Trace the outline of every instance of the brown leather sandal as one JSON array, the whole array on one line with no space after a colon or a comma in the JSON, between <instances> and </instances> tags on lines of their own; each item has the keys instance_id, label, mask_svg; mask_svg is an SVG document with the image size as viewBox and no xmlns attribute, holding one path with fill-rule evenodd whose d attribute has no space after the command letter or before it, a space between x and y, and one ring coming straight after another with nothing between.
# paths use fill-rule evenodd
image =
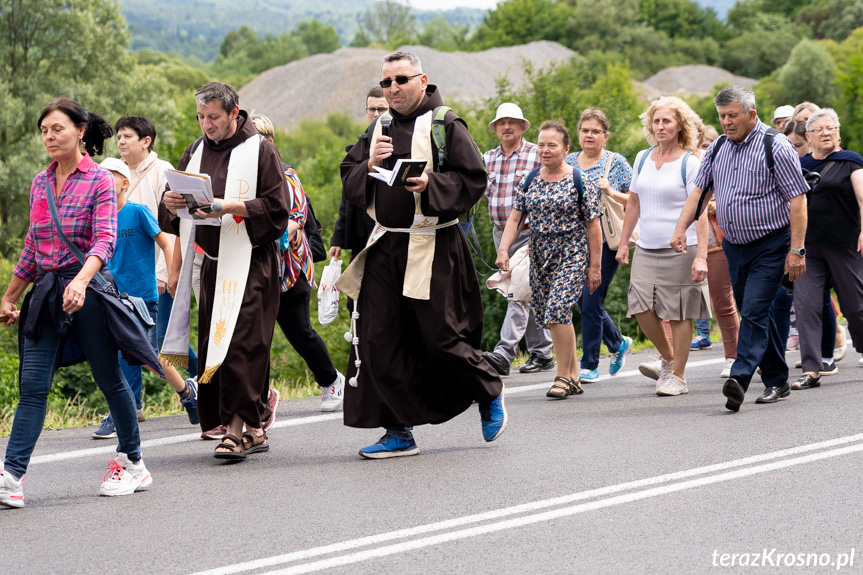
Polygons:
<instances>
[{"instance_id":1,"label":"brown leather sandal","mask_svg":"<svg viewBox=\"0 0 863 575\"><path fill-rule=\"evenodd\" d=\"M262 435L256 436L251 433L247 433L243 435L243 446L246 454L251 454L269 451L270 446L267 441L267 436L266 432L262 432Z\"/></svg>"},{"instance_id":2,"label":"brown leather sandal","mask_svg":"<svg viewBox=\"0 0 863 575\"><path fill-rule=\"evenodd\" d=\"M216 449L227 449L231 451L214 451L214 457L218 459L223 459L233 461L242 461L246 459L245 447L243 441L231 434L225 434L221 442L217 445Z\"/></svg>"}]
</instances>

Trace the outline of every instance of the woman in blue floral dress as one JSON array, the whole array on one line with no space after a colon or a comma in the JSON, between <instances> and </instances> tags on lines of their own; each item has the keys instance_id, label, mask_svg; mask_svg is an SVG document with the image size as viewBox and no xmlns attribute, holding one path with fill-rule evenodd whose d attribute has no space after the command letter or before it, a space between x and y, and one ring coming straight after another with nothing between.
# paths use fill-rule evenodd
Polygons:
<instances>
[{"instance_id":1,"label":"woman in blue floral dress","mask_svg":"<svg viewBox=\"0 0 863 575\"><path fill-rule=\"evenodd\" d=\"M499 246L497 264L502 271L509 268L509 249L524 224L524 216L528 216L530 223L530 269L531 303L538 327L550 328L557 361L557 374L546 396L558 399L583 392L579 382L575 335L572 323L572 307L578 303L585 283L592 294L601 283L602 234L599 221L601 209L597 187L581 182L581 171L565 163L564 159L569 151L570 137L565 127L555 122L545 121L539 129L538 150L542 167L525 178L518 186L514 203Z\"/></svg>"}]
</instances>

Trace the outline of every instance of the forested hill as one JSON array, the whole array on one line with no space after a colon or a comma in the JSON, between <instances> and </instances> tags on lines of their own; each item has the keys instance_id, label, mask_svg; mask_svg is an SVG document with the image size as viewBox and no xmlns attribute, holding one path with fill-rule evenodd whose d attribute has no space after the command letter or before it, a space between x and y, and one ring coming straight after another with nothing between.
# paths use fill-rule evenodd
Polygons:
<instances>
[{"instance_id":1,"label":"forested hill","mask_svg":"<svg viewBox=\"0 0 863 575\"><path fill-rule=\"evenodd\" d=\"M246 26L262 35L270 34L277 36L288 30L294 30L300 22L311 20L333 25L345 46L355 37L361 15L375 4L375 0L245 0L241 3L234 0L121 0L123 14L129 23L132 37L132 49L150 48L162 52L174 52L184 57L193 56L204 62L211 62L218 56L220 45L227 32ZM461 8L444 12L434 11L414 11L417 21L421 24L443 14L450 24L475 25L481 23L485 10Z\"/></svg>"}]
</instances>

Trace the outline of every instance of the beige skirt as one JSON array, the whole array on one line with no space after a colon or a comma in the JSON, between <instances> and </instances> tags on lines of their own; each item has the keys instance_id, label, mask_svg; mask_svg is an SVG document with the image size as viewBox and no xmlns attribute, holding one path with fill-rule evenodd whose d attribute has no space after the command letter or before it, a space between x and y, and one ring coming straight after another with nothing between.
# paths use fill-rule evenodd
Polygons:
<instances>
[{"instance_id":1,"label":"beige skirt","mask_svg":"<svg viewBox=\"0 0 863 575\"><path fill-rule=\"evenodd\" d=\"M706 319L711 317L710 300L707 280L694 284L690 270L696 255L695 246L689 246L686 253L677 253L671 248L651 250L646 250L636 246L633 258L628 296L628 318L645 311L652 311L662 319L678 321L688 319Z\"/></svg>"}]
</instances>

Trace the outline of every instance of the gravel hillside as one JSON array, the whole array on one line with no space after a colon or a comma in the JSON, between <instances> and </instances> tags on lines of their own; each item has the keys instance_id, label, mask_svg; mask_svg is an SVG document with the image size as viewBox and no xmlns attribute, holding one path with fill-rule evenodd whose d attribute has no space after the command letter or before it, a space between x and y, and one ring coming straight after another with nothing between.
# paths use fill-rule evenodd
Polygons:
<instances>
[{"instance_id":1,"label":"gravel hillside","mask_svg":"<svg viewBox=\"0 0 863 575\"><path fill-rule=\"evenodd\" d=\"M333 53L316 55L265 71L240 91L242 107L247 110L253 109L270 117L278 128L288 130L294 128L302 118L325 119L328 113L339 110L351 110L358 120L364 118L365 94L380 78L380 63L388 51L364 48L343 48ZM540 41L518 46L496 48L480 52L440 52L424 46L406 46L401 48L417 54L431 82L438 86L446 101L476 101L494 96L498 79L505 78L517 89L525 83L523 63L529 61L536 70L556 61L566 60L575 55L573 51L555 42ZM736 76L720 68L700 65L667 68L635 86L642 97L648 101L665 94L702 96L712 94L717 83L736 83L751 87L757 80Z\"/></svg>"},{"instance_id":2,"label":"gravel hillside","mask_svg":"<svg viewBox=\"0 0 863 575\"><path fill-rule=\"evenodd\" d=\"M384 50L361 48L344 48L330 54L320 54L266 71L239 91L242 109L253 109L270 117L279 129L290 130L303 118L325 118L331 111L347 109L352 110L358 119L364 118L365 94L380 78L380 67L383 57L390 52ZM570 58L576 53L555 42L540 41L518 46L497 48L479 52L440 52L424 46L408 46L401 48L417 54L431 83L438 86L446 101L477 101L494 95L497 79L506 77L513 86L520 87L525 81L523 62L530 62L536 70L553 62Z\"/></svg>"},{"instance_id":3,"label":"gravel hillside","mask_svg":"<svg viewBox=\"0 0 863 575\"><path fill-rule=\"evenodd\" d=\"M667 68L657 73L644 81L647 86L664 95L703 96L715 93L715 85L720 84L738 84L748 87L754 85L758 80L737 76L721 68L703 65L689 65Z\"/></svg>"}]
</instances>

